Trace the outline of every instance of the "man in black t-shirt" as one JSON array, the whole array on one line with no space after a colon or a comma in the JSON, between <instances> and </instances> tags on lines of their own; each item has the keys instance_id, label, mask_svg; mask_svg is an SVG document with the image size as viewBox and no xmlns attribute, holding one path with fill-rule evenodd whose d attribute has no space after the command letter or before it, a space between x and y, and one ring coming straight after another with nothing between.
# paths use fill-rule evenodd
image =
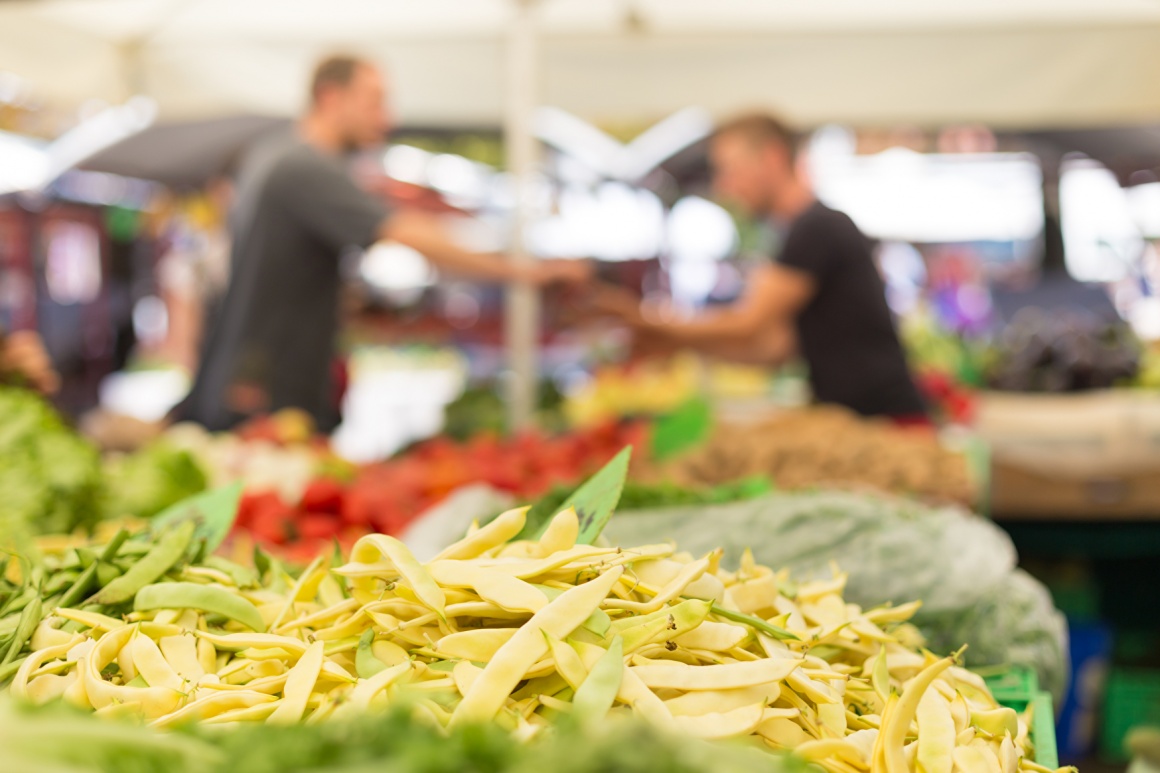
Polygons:
<instances>
[{"instance_id":1,"label":"man in black t-shirt","mask_svg":"<svg viewBox=\"0 0 1160 773\"><path fill-rule=\"evenodd\" d=\"M624 295L604 290L596 304L621 316L646 337L728 358L780 363L798 351L808 365L812 389L818 401L843 405L863 415L880 415L919 420L926 411L908 370L881 279L872 260L870 244L849 217L818 202L795 168L795 137L778 120L766 115L749 115L723 125L712 138L710 153L716 191L753 216L769 218L785 235L779 255L750 276L743 298L728 308L707 311L694 319L677 322L664 321Z\"/></svg>"},{"instance_id":2,"label":"man in black t-shirt","mask_svg":"<svg viewBox=\"0 0 1160 773\"><path fill-rule=\"evenodd\" d=\"M382 202L354 185L342 160L345 153L382 144L388 129L385 80L375 66L359 58L340 56L325 60L317 67L311 84L309 110L293 131L266 141L248 153L240 170L231 222L231 282L210 333L192 392L176 414L216 430L226 429L254 414L292 407L307 411L325 429L336 423L335 392L331 371L339 320L340 256L349 247L364 248L379 240L395 241L419 251L438 268L482 280L535 284L584 279L587 271L577 263L556 261L525 266L511 263L503 255L474 253L458 247L431 216L411 211L388 211Z\"/></svg>"}]
</instances>

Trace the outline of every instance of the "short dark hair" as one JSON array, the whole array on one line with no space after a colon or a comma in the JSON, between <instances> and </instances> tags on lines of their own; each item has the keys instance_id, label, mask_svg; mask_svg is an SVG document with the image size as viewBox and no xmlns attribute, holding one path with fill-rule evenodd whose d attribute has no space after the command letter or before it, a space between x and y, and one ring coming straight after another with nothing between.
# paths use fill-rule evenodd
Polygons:
<instances>
[{"instance_id":1,"label":"short dark hair","mask_svg":"<svg viewBox=\"0 0 1160 773\"><path fill-rule=\"evenodd\" d=\"M313 71L310 86L310 96L311 104L316 104L325 89L335 86L344 87L350 84L359 68L371 64L368 60L354 55L346 54L335 54L327 57L318 62Z\"/></svg>"},{"instance_id":2,"label":"short dark hair","mask_svg":"<svg viewBox=\"0 0 1160 773\"><path fill-rule=\"evenodd\" d=\"M741 114L720 124L714 132L714 137L731 136L740 136L755 146L771 143L779 144L787 149L791 158L796 155L799 142L798 133L772 114L760 112Z\"/></svg>"}]
</instances>

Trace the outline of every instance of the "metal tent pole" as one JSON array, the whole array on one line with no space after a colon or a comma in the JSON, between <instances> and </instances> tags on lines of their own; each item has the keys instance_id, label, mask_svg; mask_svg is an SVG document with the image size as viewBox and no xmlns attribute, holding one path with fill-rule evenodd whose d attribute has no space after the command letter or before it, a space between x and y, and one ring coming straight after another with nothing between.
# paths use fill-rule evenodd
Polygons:
<instances>
[{"instance_id":1,"label":"metal tent pole","mask_svg":"<svg viewBox=\"0 0 1160 773\"><path fill-rule=\"evenodd\" d=\"M528 252L525 241L525 231L532 214L532 198L538 146L532 131L532 116L536 104L537 68L537 46L535 22L535 10L538 0L514 0L515 11L507 36L507 74L504 136L508 168L512 178L515 197L512 227L511 260L526 263L536 259ZM506 291L505 330L508 364L511 378L506 383L509 427L514 431L532 425L537 400L538 370L537 352L540 321L539 295L537 289L527 286L511 286Z\"/></svg>"}]
</instances>

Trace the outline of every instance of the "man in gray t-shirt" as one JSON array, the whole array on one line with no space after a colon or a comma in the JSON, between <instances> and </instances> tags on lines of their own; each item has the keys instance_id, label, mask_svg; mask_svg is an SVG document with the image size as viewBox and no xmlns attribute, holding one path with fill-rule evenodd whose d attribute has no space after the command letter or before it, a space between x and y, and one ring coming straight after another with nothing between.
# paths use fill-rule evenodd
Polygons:
<instances>
[{"instance_id":1,"label":"man in gray t-shirt","mask_svg":"<svg viewBox=\"0 0 1160 773\"><path fill-rule=\"evenodd\" d=\"M269 139L249 152L241 167L231 227L233 243L231 284L211 331L192 392L178 414L215 430L227 429L251 415L291 407L304 409L325 429L333 426L336 415L331 369L339 320L340 256L347 247L367 247L379 240L393 240L420 251L437 267L483 280L542 284L583 278L584 270L578 264L555 262L524 267L511 264L502 255L467 252L448 239L435 219L417 212L388 212L383 203L354 185L343 162L344 153L381 144L387 130L384 80L373 64L351 57L333 57L319 64L312 80L310 108L293 132Z\"/></svg>"}]
</instances>

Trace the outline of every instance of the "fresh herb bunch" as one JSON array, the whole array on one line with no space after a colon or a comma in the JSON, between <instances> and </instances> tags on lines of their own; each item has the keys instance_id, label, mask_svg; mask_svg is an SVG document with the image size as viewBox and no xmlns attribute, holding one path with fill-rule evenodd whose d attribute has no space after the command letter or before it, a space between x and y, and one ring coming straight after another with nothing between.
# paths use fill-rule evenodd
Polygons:
<instances>
[{"instance_id":1,"label":"fresh herb bunch","mask_svg":"<svg viewBox=\"0 0 1160 773\"><path fill-rule=\"evenodd\" d=\"M34 393L18 388L0 387L0 492L0 534L10 540L26 533L67 533L79 528L90 529L101 516L101 469L97 450L68 427L48 404Z\"/></svg>"}]
</instances>

